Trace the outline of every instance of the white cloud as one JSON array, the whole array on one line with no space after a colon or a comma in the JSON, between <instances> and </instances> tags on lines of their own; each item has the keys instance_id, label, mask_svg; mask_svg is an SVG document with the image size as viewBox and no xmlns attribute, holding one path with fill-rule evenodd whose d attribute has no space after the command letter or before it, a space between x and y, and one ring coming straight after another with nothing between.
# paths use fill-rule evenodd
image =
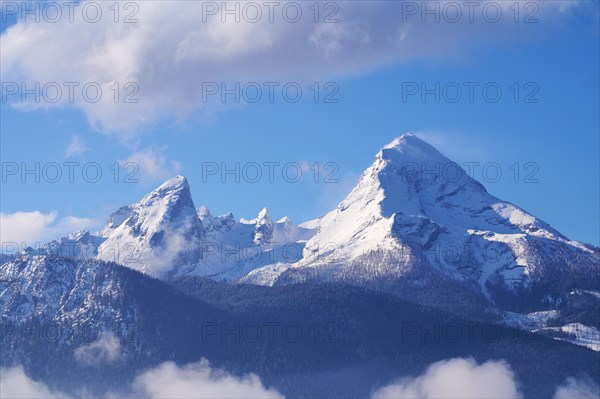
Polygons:
<instances>
[{"instance_id":1,"label":"white cloud","mask_svg":"<svg viewBox=\"0 0 600 399\"><path fill-rule=\"evenodd\" d=\"M59 219L57 212L53 211L48 213L43 213L37 210L29 212L0 213L0 240L2 244L13 243L20 245L24 243L28 246L33 246L38 243L43 243L60 236L82 229L89 229L98 223L92 219L69 216Z\"/></svg>"},{"instance_id":2,"label":"white cloud","mask_svg":"<svg viewBox=\"0 0 600 399\"><path fill-rule=\"evenodd\" d=\"M121 347L117 339L108 332L103 332L99 338L90 344L84 345L76 349L74 353L75 359L79 362L86 365L97 365L107 363L111 363L119 359Z\"/></svg>"},{"instance_id":3,"label":"white cloud","mask_svg":"<svg viewBox=\"0 0 600 399\"><path fill-rule=\"evenodd\" d=\"M58 223L50 230L52 235L59 234L68 234L79 230L83 230L91 228L97 225L97 221L93 219L88 218L84 218L72 216L66 216L58 221Z\"/></svg>"},{"instance_id":4,"label":"white cloud","mask_svg":"<svg viewBox=\"0 0 600 399\"><path fill-rule=\"evenodd\" d=\"M382 399L386 398L395 399L409 398L413 399L454 398L522 398L513 373L509 366L504 361L489 361L479 365L472 359L455 358L450 360L437 362L429 366L425 373L413 379L405 379L377 390L372 396L373 399Z\"/></svg>"},{"instance_id":5,"label":"white cloud","mask_svg":"<svg viewBox=\"0 0 600 399\"><path fill-rule=\"evenodd\" d=\"M0 213L0 234L2 243L13 242L17 243L26 242L36 242L46 233L46 229L55 222L57 216L56 212L52 212L45 214L37 211L31 212L18 212L10 214Z\"/></svg>"},{"instance_id":6,"label":"white cloud","mask_svg":"<svg viewBox=\"0 0 600 399\"><path fill-rule=\"evenodd\" d=\"M556 399L596 399L600 397L600 386L590 379L580 380L573 378L568 378L565 383L557 388L554 397Z\"/></svg>"},{"instance_id":7,"label":"white cloud","mask_svg":"<svg viewBox=\"0 0 600 399\"><path fill-rule=\"evenodd\" d=\"M558 19L566 17L571 9L560 2L535 2L539 8L534 16L541 22L533 24L515 23L510 2L494 2L502 7L502 17L499 23L486 22L482 16L483 7L476 9L474 23L469 22L469 11L464 9L458 23L422 23L420 14L408 15L401 2L339 2L339 11L334 16L338 23L321 23L335 8L321 8L316 24L313 3L303 3L302 16L298 23L285 22L282 4L274 11L274 22L269 22L269 9L263 9L259 22L251 23L243 18L237 24L230 15L221 23L221 14L210 16L203 22L207 2L138 2L137 23L123 23L122 19L134 9L121 10L120 21L115 24L112 3L102 2L102 17L98 23L85 22L81 16L85 1L75 9L75 23L64 17L55 23L27 21L9 27L0 37L2 51L0 79L4 82L26 82L29 89L37 82L80 82L72 102L66 88L57 103L27 101L19 106L30 109L72 105L83 111L92 124L101 130L131 133L166 117L180 117L207 105L203 97L203 82L299 81L308 83L368 72L388 64L428 59L461 60L471 54L474 46L492 46L497 42L533 40L556 28ZM100 85L103 95L97 103L86 102L81 95L83 85L94 82ZM133 92L138 90L132 97L137 103L124 103L125 95ZM243 6L245 2L230 2L226 7ZM119 82L119 95L115 100L115 82ZM224 2L213 2L221 9ZM130 81L137 85L124 87Z\"/></svg>"},{"instance_id":8,"label":"white cloud","mask_svg":"<svg viewBox=\"0 0 600 399\"><path fill-rule=\"evenodd\" d=\"M259 398L263 399L278 398L284 397L275 390L265 388L259 377L253 374L237 377L230 374L223 370L212 368L206 358L198 362L179 367L174 362L166 362L137 376L130 386L129 392L117 393L106 392L105 397L143 397L151 399L158 398L232 398ZM67 398L71 397L63 393L51 390L48 386L27 376L22 367L0 368L0 397L5 398L42 399ZM91 397L83 387L83 397Z\"/></svg>"},{"instance_id":9,"label":"white cloud","mask_svg":"<svg viewBox=\"0 0 600 399\"><path fill-rule=\"evenodd\" d=\"M21 366L9 368L0 368L0 397L3 398L43 399L64 398L68 397L63 393L51 391L47 386L42 383L33 380L27 376Z\"/></svg>"},{"instance_id":10,"label":"white cloud","mask_svg":"<svg viewBox=\"0 0 600 399\"><path fill-rule=\"evenodd\" d=\"M163 241L159 247L154 248L144 268L145 272L153 276L161 276L176 267L176 262L178 257L187 253L192 253L198 244L186 237L186 232L191 231L191 225L190 221L186 221L183 226L181 226L177 229L173 229L169 228L164 230Z\"/></svg>"},{"instance_id":11,"label":"white cloud","mask_svg":"<svg viewBox=\"0 0 600 399\"><path fill-rule=\"evenodd\" d=\"M133 165L133 168L126 167L127 170L132 172L131 179L138 179L145 184L149 184L162 181L175 175L181 170L181 164L177 161L168 161L165 156L162 149L152 148L146 148L133 153L126 159L118 162L125 166L129 164Z\"/></svg>"},{"instance_id":12,"label":"white cloud","mask_svg":"<svg viewBox=\"0 0 600 399\"><path fill-rule=\"evenodd\" d=\"M136 378L134 386L148 398L163 398L168 397L189 398L282 398L281 394L274 390L265 388L257 375L251 374L241 377L235 377L222 370L210 368L208 360L204 359L200 362L180 367L172 362L167 362L154 369L145 372Z\"/></svg>"},{"instance_id":13,"label":"white cloud","mask_svg":"<svg viewBox=\"0 0 600 399\"><path fill-rule=\"evenodd\" d=\"M80 136L74 135L71 140L65 151L65 157L70 158L76 156L80 156L89 150L84 141Z\"/></svg>"}]
</instances>

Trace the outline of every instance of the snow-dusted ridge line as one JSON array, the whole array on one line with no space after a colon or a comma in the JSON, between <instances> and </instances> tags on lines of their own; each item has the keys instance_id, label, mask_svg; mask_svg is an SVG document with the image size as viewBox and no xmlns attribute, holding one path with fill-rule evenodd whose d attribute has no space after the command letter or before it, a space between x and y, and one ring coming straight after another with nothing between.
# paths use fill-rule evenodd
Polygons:
<instances>
[{"instance_id":1,"label":"snow-dusted ridge line","mask_svg":"<svg viewBox=\"0 0 600 399\"><path fill-rule=\"evenodd\" d=\"M91 258L115 262L164 280L180 276L203 276L235 282L269 285L332 281L380 289L403 295L410 289L419 294L429 283L428 290L445 291L447 284L457 284L466 292L481 296L484 305L504 311L519 309L522 317L506 317L506 321L527 329L544 329L534 312L552 312L574 292L600 292L600 249L587 244L570 240L548 224L515 205L491 195L483 186L432 146L412 134L404 134L385 146L376 154L372 165L364 171L357 185L335 209L316 219L296 225L287 217L274 221L265 207L252 219L235 219L232 213L214 217L206 206L195 207L186 177L178 176L170 179L135 203L121 207L110 216L103 230L96 234L77 232L49 243L36 252L25 250L20 259L32 262L35 256L54 256L79 262ZM441 173L431 173L448 167L460 168L459 178L450 179ZM447 256L454 251L459 256Z\"/></svg>"},{"instance_id":2,"label":"snow-dusted ridge line","mask_svg":"<svg viewBox=\"0 0 600 399\"><path fill-rule=\"evenodd\" d=\"M296 225L285 216L274 223L265 207L255 219L235 219L231 212L221 216L213 216L205 205L196 209L191 196L187 179L180 175L168 180L136 203L119 208L109 218L104 229L92 235L94 243L99 245L97 258L116 262L159 277L176 267L185 268L186 272L199 275L228 274L236 266L227 260L217 262L206 258L206 242L222 251L229 248L242 248L253 243L257 246L297 244L303 248L302 258L283 262L292 268L331 263L332 259L345 260L354 259L380 249L399 250L410 238L422 241L425 233L437 235L440 245L462 244L466 238L480 240L483 245L490 243L503 244L514 256L512 264L505 263L496 268L482 267L481 276L488 277L498 270L513 277L515 266L522 266L523 275L527 274L529 258L526 254L530 239L542 239L565 244L587 253L595 253L595 249L589 245L568 239L547 224L513 204L494 197L464 171L458 182L414 170L416 164L427 172L454 163L432 146L409 132L384 146L376 155L373 163L362 175L357 185L336 209L319 218ZM249 266L255 275L261 273L260 267L281 263L273 257L272 262ZM48 244L54 246L74 240L69 236ZM314 257L314 247L319 249L318 258ZM485 279L480 284L485 289Z\"/></svg>"}]
</instances>

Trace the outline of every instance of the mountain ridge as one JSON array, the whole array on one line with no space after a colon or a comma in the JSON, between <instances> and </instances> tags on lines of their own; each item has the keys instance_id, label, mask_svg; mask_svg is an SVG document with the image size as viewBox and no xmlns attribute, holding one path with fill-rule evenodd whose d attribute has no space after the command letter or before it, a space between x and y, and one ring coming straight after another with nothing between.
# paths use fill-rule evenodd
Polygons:
<instances>
[{"instance_id":1,"label":"mountain ridge","mask_svg":"<svg viewBox=\"0 0 600 399\"><path fill-rule=\"evenodd\" d=\"M205 277L237 283L273 286L303 283L342 283L383 291L429 306L435 306L463 314L500 319L507 324L539 329L548 327L549 317L541 317L538 312L558 312L565 303L575 303L572 292L600 293L600 249L566 238L548 224L513 204L489 194L483 185L428 143L409 133L395 139L377 153L371 166L364 171L357 185L335 209L317 219L296 226L287 216L274 222L265 207L254 220L235 219L232 213L214 217L206 206L196 207L186 178L180 175L168 180L135 203L121 207L110 216L104 229L97 234L82 231L48 243L37 254L51 254L81 262L90 259L115 262L166 281L183 277ZM570 318L570 322L589 321L590 317ZM564 314L574 314L569 307ZM592 328L600 329L595 320Z\"/></svg>"}]
</instances>

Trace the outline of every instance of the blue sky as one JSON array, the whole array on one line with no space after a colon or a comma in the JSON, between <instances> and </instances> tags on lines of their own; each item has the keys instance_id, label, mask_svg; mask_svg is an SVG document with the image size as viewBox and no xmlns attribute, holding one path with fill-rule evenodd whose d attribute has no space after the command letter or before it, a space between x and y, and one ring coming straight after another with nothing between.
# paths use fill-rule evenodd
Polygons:
<instances>
[{"instance_id":1,"label":"blue sky","mask_svg":"<svg viewBox=\"0 0 600 399\"><path fill-rule=\"evenodd\" d=\"M65 175L55 184L29 174L26 179L5 175L0 196L4 219L18 212L39 212L20 235L29 241L63 233L74 227L98 228L117 207L136 201L167 178L180 173L188 178L196 205L206 205L215 215L232 211L236 217L253 218L266 205L275 219L288 215L295 223L314 218L335 207L348 192L379 149L395 137L412 130L458 163L477 162L483 165L493 162L501 166L502 176L498 182L487 181L477 169L474 176L493 194L516 204L555 227L568 237L599 245L599 135L600 129L598 3L580 3L567 7L560 3L540 11L537 24L437 24L430 30L432 22L407 21L403 26L415 26L402 46L388 48L377 41L404 23L387 13L388 2L376 2L367 14L339 14L352 20L348 26L378 26L366 36L341 29L323 36L330 42L311 41L326 53L297 48L301 62L295 61L295 50L285 43L265 51L273 42L269 30L275 30L291 43L306 41L304 28L265 24L264 31L252 33L254 49L246 44L230 48L233 54L205 61L213 53L204 52L180 70L167 68L157 60L151 75L130 72L162 55L161 39L146 53L126 48L111 63L101 58L87 65L68 27L56 23L45 37L34 35L44 24L18 23L8 17L2 27L2 82L18 81L41 82L73 79L95 81L109 71L140 79L140 104L69 104L39 107L2 100L0 155L4 166L58 163L65 174L68 170L63 162L97 163L104 173L97 183L85 181L78 166L72 184ZM196 98L203 89L192 74L196 68L214 81L222 81L297 82L304 89L301 101L287 103L278 90L272 103L264 97L257 103L213 101L206 105ZM437 81L441 87L450 83L478 82L479 88L491 82L504 92L498 102L486 101L480 89L476 89L473 103L464 97L455 104L442 97L437 104L431 94L422 101L419 95L402 98L407 85L434 87ZM226 181L216 176L203 176L203 167L215 162L230 168L252 162L262 165L263 176L256 184L228 175ZM294 184L281 177L281 167L276 167L273 183L266 177L265 161L304 166L302 180ZM322 85L331 81L337 86L336 103L315 103L309 87L315 81ZM126 160L137 162L139 183L123 183L124 169L115 183L112 164ZM317 180L307 165L327 165ZM131 29L154 28L150 16ZM338 183L324 183L325 173L333 171ZM534 103L525 103L522 97L535 89ZM513 97L516 81L521 95L517 103ZM241 27L232 42L248 34ZM122 122L137 119L145 121L139 124ZM35 50L48 48L49 56ZM515 162L520 172L515 182ZM97 30L114 28L94 26Z\"/></svg>"}]
</instances>

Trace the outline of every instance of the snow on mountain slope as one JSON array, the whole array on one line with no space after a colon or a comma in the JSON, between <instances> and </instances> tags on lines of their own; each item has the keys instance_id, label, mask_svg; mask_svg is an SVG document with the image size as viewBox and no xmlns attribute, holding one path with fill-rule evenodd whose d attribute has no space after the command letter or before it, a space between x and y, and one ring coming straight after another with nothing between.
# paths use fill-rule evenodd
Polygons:
<instances>
[{"instance_id":1,"label":"snow on mountain slope","mask_svg":"<svg viewBox=\"0 0 600 399\"><path fill-rule=\"evenodd\" d=\"M374 163L362 175L358 184L338 207L311 225L318 225L316 234L306 244L302 259L294 265L273 265L254 270L240 281L269 285L302 281L308 278L319 280L346 280L348 264L379 251L387 251L399 255L406 266L429 267L457 281L473 284L492 301L509 301L511 295L523 291L536 292L536 303L542 301L553 302L560 294L553 284L561 280L569 284L584 281L591 276L600 276L599 256L597 250L585 244L569 240L546 223L514 205L490 195L481 184L469 176L464 169L441 154L435 148L411 134L406 134L384 147L375 157ZM400 268L380 262L378 275L394 279L415 268L410 267ZM352 283L369 285L369 277L353 274Z\"/></svg>"},{"instance_id":2,"label":"snow on mountain slope","mask_svg":"<svg viewBox=\"0 0 600 399\"><path fill-rule=\"evenodd\" d=\"M566 325L558 327L545 327L535 331L537 332L544 333L551 336L555 335L556 339L567 341L578 345L587 347L595 351L600 352L600 331L596 328L583 325L579 323L570 323Z\"/></svg>"},{"instance_id":3,"label":"snow on mountain slope","mask_svg":"<svg viewBox=\"0 0 600 399\"><path fill-rule=\"evenodd\" d=\"M296 226L287 217L274 222L266 208L254 219L236 221L231 213L215 218L206 207L195 208L186 178L179 176L169 180L134 204L122 207L111 215L104 229L97 235L79 232L47 244L41 252L82 260L93 257L107 261L113 261L160 278L194 275L269 285L305 281L308 273L315 280L343 281L370 286L372 278L393 280L430 269L480 292L494 303L509 307L509 301L526 291L535 294L534 304L557 302L566 288L600 290L593 282L599 273L598 250L585 244L569 240L546 223L514 205L491 195L459 166L438 152L435 148L411 134L406 134L383 147L350 194L334 210L319 218ZM371 259L370 272L362 272L358 265L373 254L390 252L379 264ZM582 287L579 282L590 280Z\"/></svg>"},{"instance_id":4,"label":"snow on mountain slope","mask_svg":"<svg viewBox=\"0 0 600 399\"><path fill-rule=\"evenodd\" d=\"M98 249L105 240L104 238L90 233L90 232L81 230L48 243L41 248L41 253L45 253L52 256L67 258L75 260L85 260L94 258L97 255Z\"/></svg>"},{"instance_id":5,"label":"snow on mountain slope","mask_svg":"<svg viewBox=\"0 0 600 399\"><path fill-rule=\"evenodd\" d=\"M254 243L258 245L265 244L269 244L273 238L274 224L266 208L263 208L259 214L255 222L255 230L253 239Z\"/></svg>"},{"instance_id":6,"label":"snow on mountain slope","mask_svg":"<svg viewBox=\"0 0 600 399\"><path fill-rule=\"evenodd\" d=\"M187 181L182 175L169 180L147 195L138 203L131 205L130 213L123 211L128 208L121 208L117 213L118 217L112 216L104 231L109 233L97 252L100 260L113 261L154 276L163 276L174 268L198 263L201 257L201 243L205 236L205 230L196 212ZM119 225L114 227L120 221Z\"/></svg>"},{"instance_id":7,"label":"snow on mountain slope","mask_svg":"<svg viewBox=\"0 0 600 399\"><path fill-rule=\"evenodd\" d=\"M274 223L266 208L262 210L256 218L251 220L243 219L236 223L231 213L223 216L213 217L207 207L202 207L197 211L203 223L207 228L207 234L204 243L205 250L201 262L195 267L182 268L177 275L192 275L209 276L219 279L236 280L255 268L278 262L292 263L300 260L305 241L312 237L314 230L296 226L289 218L285 217Z\"/></svg>"},{"instance_id":8,"label":"snow on mountain slope","mask_svg":"<svg viewBox=\"0 0 600 399\"><path fill-rule=\"evenodd\" d=\"M96 235L83 231L55 240L36 250L27 249L16 256L7 256L0 270L4 281L19 281L20 292L35 291L42 300L16 294L10 285L0 286L0 308L14 315L60 309L64 291L75 284L74 267L95 259L115 262L162 279L186 276L208 276L216 279L264 285L281 285L302 282L342 282L394 293L416 302L468 312L491 309L501 312L505 323L530 330L549 331L555 326L570 326L583 321L585 336L579 341L588 343L600 326L590 310L591 296L583 302L573 297L572 292L600 293L600 250L589 245L570 240L547 224L513 204L496 198L461 168L428 144L411 134L406 134L384 147L361 177L358 184L336 209L319 218L297 225L286 217L275 222L265 207L253 220L235 220L233 213L214 217L207 207L195 208L187 181L182 175L169 180L134 204L122 207L111 215L104 229ZM554 325L539 315L554 315Z\"/></svg>"},{"instance_id":9,"label":"snow on mountain slope","mask_svg":"<svg viewBox=\"0 0 600 399\"><path fill-rule=\"evenodd\" d=\"M236 223L233 215L231 212L225 215L214 217L211 215L210 210L205 206L201 206L203 207L198 208L197 213L206 231L208 236L214 236L219 233L224 233L229 231Z\"/></svg>"},{"instance_id":10,"label":"snow on mountain slope","mask_svg":"<svg viewBox=\"0 0 600 399\"><path fill-rule=\"evenodd\" d=\"M105 306L115 301L121 289L118 281L112 278L113 269L109 265L93 260L73 259L46 254L30 253L25 251L0 268L0 320L11 322L23 321L38 318L41 322L46 318L54 318L58 320L94 320L98 322L103 318L123 319L117 307Z\"/></svg>"},{"instance_id":11,"label":"snow on mountain slope","mask_svg":"<svg viewBox=\"0 0 600 399\"><path fill-rule=\"evenodd\" d=\"M211 276L215 278L235 280L257 267L276 262L294 263L300 259L304 244L314 233L313 229L303 228L295 225L286 217L274 223L265 207L255 219L236 222L232 213L214 217L206 206L196 209L192 200L187 180L180 175L164 183L137 203L122 207L111 215L105 227L94 240L97 251L90 249L86 251L101 260L116 262L159 278L188 275Z\"/></svg>"},{"instance_id":12,"label":"snow on mountain slope","mask_svg":"<svg viewBox=\"0 0 600 399\"><path fill-rule=\"evenodd\" d=\"M103 237L107 237L128 218L131 214L132 210L131 206L123 206L111 214L104 228L99 234Z\"/></svg>"},{"instance_id":13,"label":"snow on mountain slope","mask_svg":"<svg viewBox=\"0 0 600 399\"><path fill-rule=\"evenodd\" d=\"M412 226L426 222L463 231L491 231L502 234L515 234L524 233L551 238L565 238L549 226L515 206L491 196L480 183L468 176L462 168L442 155L433 147L411 134L406 134L383 148L376 156L373 165L364 172L358 184L336 209L321 219L319 233L310 241L335 243L340 251L351 256L382 246L393 247L403 234L390 234L394 226L400 233L410 233Z\"/></svg>"}]
</instances>

